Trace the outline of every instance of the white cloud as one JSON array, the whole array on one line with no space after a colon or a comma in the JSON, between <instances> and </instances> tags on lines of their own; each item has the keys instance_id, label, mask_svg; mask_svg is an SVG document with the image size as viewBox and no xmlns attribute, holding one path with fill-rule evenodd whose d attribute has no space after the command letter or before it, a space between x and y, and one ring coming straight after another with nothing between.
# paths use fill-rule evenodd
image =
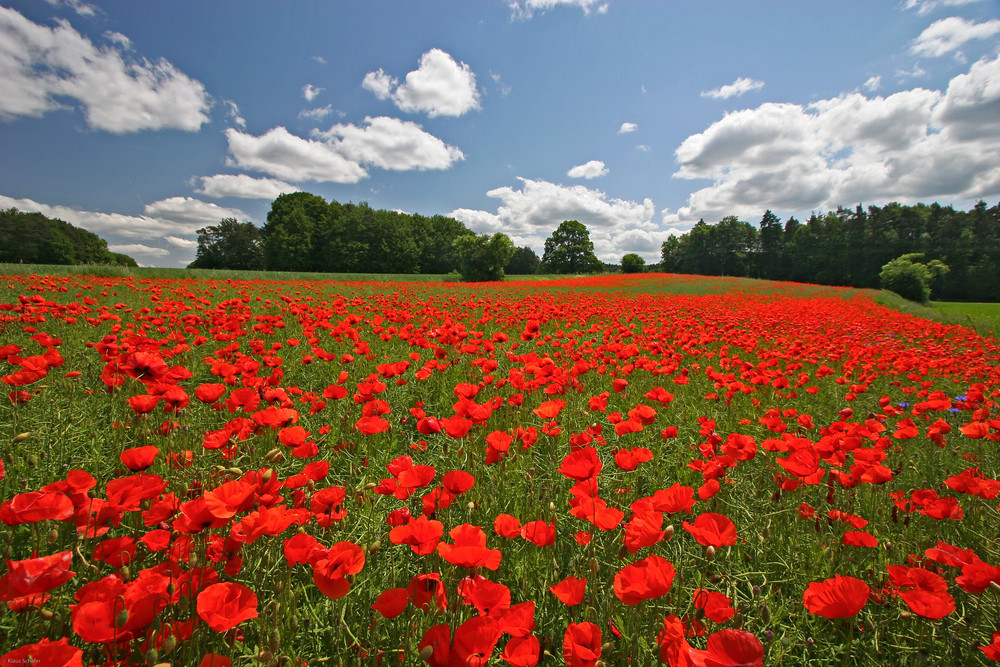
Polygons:
<instances>
[{"instance_id":1,"label":"white cloud","mask_svg":"<svg viewBox=\"0 0 1000 667\"><path fill-rule=\"evenodd\" d=\"M729 113L702 132L688 137L675 151L679 166L674 178L711 179L713 183L690 194L687 206L664 216L665 223L676 224L704 218L710 220L727 215L756 216L766 209L799 211L865 203L928 200L943 197L968 200L1000 195L1000 165L994 157L1000 153L1000 57L975 63L968 73L953 77L946 92L916 88L873 99L856 92L806 105L767 103L755 108Z\"/></svg>"},{"instance_id":2,"label":"white cloud","mask_svg":"<svg viewBox=\"0 0 1000 667\"><path fill-rule=\"evenodd\" d=\"M240 114L239 106L234 101L225 100L224 102L228 109L226 114L227 118L231 120L234 125L242 129L246 127L246 121Z\"/></svg>"},{"instance_id":3,"label":"white cloud","mask_svg":"<svg viewBox=\"0 0 1000 667\"><path fill-rule=\"evenodd\" d=\"M168 235L163 238L170 245L185 250L192 250L196 248L198 244L196 240L186 239Z\"/></svg>"},{"instance_id":4,"label":"white cloud","mask_svg":"<svg viewBox=\"0 0 1000 667\"><path fill-rule=\"evenodd\" d=\"M211 176L200 177L200 186L195 190L200 194L215 198L230 197L257 199L273 199L281 194L297 192L298 188L283 181L266 178L256 178L243 174L234 175L230 174L219 174Z\"/></svg>"},{"instance_id":5,"label":"white cloud","mask_svg":"<svg viewBox=\"0 0 1000 667\"><path fill-rule=\"evenodd\" d=\"M306 101L310 102L322 92L325 88L316 87L311 84L307 84L303 87L302 92L303 96Z\"/></svg>"},{"instance_id":6,"label":"white cloud","mask_svg":"<svg viewBox=\"0 0 1000 667\"><path fill-rule=\"evenodd\" d=\"M542 180L519 178L521 189L506 186L487 191L487 196L502 201L495 213L472 209L457 209L447 214L463 222L475 231L483 233L505 232L519 245L529 245L540 252L546 239L564 220L577 220L587 227L595 246L595 253L604 261L620 260L620 249L613 243L613 238L629 230L640 229L655 233L658 227L651 221L656 209L650 199L638 202L609 198L605 193L579 185L567 187Z\"/></svg>"},{"instance_id":7,"label":"white cloud","mask_svg":"<svg viewBox=\"0 0 1000 667\"><path fill-rule=\"evenodd\" d=\"M332 148L349 159L359 163L391 170L405 170L448 169L455 162L465 158L461 150L426 132L416 123L388 117L367 117L364 122L367 126L361 127L351 124L336 124L325 132L315 132L314 134L327 140Z\"/></svg>"},{"instance_id":8,"label":"white cloud","mask_svg":"<svg viewBox=\"0 0 1000 667\"><path fill-rule=\"evenodd\" d=\"M559 6L575 6L583 10L584 14L589 14L592 10L602 14L607 12L608 4L599 0L508 0L507 3L512 12L512 17L522 19L530 19L536 11L545 12Z\"/></svg>"},{"instance_id":9,"label":"white cloud","mask_svg":"<svg viewBox=\"0 0 1000 667\"><path fill-rule=\"evenodd\" d=\"M910 79L921 78L927 75L927 71L922 68L919 63L915 63L911 70L900 69L902 68L896 70L896 75L899 80L902 81Z\"/></svg>"},{"instance_id":10,"label":"white cloud","mask_svg":"<svg viewBox=\"0 0 1000 667\"><path fill-rule=\"evenodd\" d=\"M226 208L188 197L175 197L150 203L144 207L143 215L138 216L82 210L65 206L53 206L26 199L17 199L0 195L0 208L14 208L29 212L37 211L49 217L63 220L106 238L110 235L132 239L146 240L168 236L180 236L194 234L198 228L218 223L222 218L231 217L243 220L249 219L245 213L237 209Z\"/></svg>"},{"instance_id":11,"label":"white cloud","mask_svg":"<svg viewBox=\"0 0 1000 667\"><path fill-rule=\"evenodd\" d=\"M311 59L318 63L322 65L326 65L327 63L326 59L322 56L316 55L318 56L312 56Z\"/></svg>"},{"instance_id":12,"label":"white cloud","mask_svg":"<svg viewBox=\"0 0 1000 667\"><path fill-rule=\"evenodd\" d=\"M617 133L621 135L629 133L634 132L639 129L637 123L627 122L623 122L619 129Z\"/></svg>"},{"instance_id":13,"label":"white cloud","mask_svg":"<svg viewBox=\"0 0 1000 667\"><path fill-rule=\"evenodd\" d=\"M144 255L154 257L162 257L170 255L170 251L163 248L153 247L138 243L134 244L108 245L108 249L112 252L129 255ZM193 245L197 246L197 242Z\"/></svg>"},{"instance_id":14,"label":"white cloud","mask_svg":"<svg viewBox=\"0 0 1000 667\"><path fill-rule=\"evenodd\" d=\"M935 22L926 28L913 42L910 49L911 53L920 56L938 57L954 51L958 51L966 42L976 39L986 39L1000 32L1000 19L993 19L979 23L968 21L959 17L949 17Z\"/></svg>"},{"instance_id":15,"label":"white cloud","mask_svg":"<svg viewBox=\"0 0 1000 667\"><path fill-rule=\"evenodd\" d=\"M381 99L391 99L400 110L413 113L424 112L430 117L443 116L460 116L471 110L480 108L479 95L475 75L465 63L456 62L451 55L435 47L421 56L418 69L408 73L402 84L381 69L366 74L361 85Z\"/></svg>"},{"instance_id":16,"label":"white cloud","mask_svg":"<svg viewBox=\"0 0 1000 667\"><path fill-rule=\"evenodd\" d=\"M596 160L592 160L583 164L574 166L567 172L567 176L574 178L579 178L590 179L606 175L609 171L603 161Z\"/></svg>"},{"instance_id":17,"label":"white cloud","mask_svg":"<svg viewBox=\"0 0 1000 667\"><path fill-rule=\"evenodd\" d=\"M980 0L903 0L902 8L907 10L916 8L919 15L925 15L935 10L940 7L956 7L971 4Z\"/></svg>"},{"instance_id":18,"label":"white cloud","mask_svg":"<svg viewBox=\"0 0 1000 667\"><path fill-rule=\"evenodd\" d=\"M870 92L874 92L878 90L881 85L881 76L876 75L868 78L865 82L862 87Z\"/></svg>"},{"instance_id":19,"label":"white cloud","mask_svg":"<svg viewBox=\"0 0 1000 667\"><path fill-rule=\"evenodd\" d=\"M175 129L195 131L210 120L207 114L212 102L202 84L181 72L163 58L154 63L144 59L126 58L121 39L112 39L108 45L97 46L78 32L66 21L59 21L54 28L35 24L14 10L0 7L0 118L39 116L56 109L65 108L58 99L76 100L89 127L113 133L125 133L146 130Z\"/></svg>"},{"instance_id":20,"label":"white cloud","mask_svg":"<svg viewBox=\"0 0 1000 667\"><path fill-rule=\"evenodd\" d=\"M762 88L765 82L745 77L739 77L731 84L725 85L715 89L701 92L701 96L716 99L727 99L736 96L741 96L748 92Z\"/></svg>"},{"instance_id":21,"label":"white cloud","mask_svg":"<svg viewBox=\"0 0 1000 667\"><path fill-rule=\"evenodd\" d=\"M345 115L341 112L339 112L332 107L332 104L325 105L327 106L301 111L298 115L298 117L312 120L321 120L332 114Z\"/></svg>"},{"instance_id":22,"label":"white cloud","mask_svg":"<svg viewBox=\"0 0 1000 667\"><path fill-rule=\"evenodd\" d=\"M75 11L78 15L89 18L96 16L97 10L95 6L80 0L46 0L50 5L55 6L65 5Z\"/></svg>"},{"instance_id":23,"label":"white cloud","mask_svg":"<svg viewBox=\"0 0 1000 667\"><path fill-rule=\"evenodd\" d=\"M346 158L325 142L309 140L293 135L280 125L259 136L254 136L231 129L225 131L231 156L226 163L240 168L263 172L280 179L297 182L302 181L356 183L369 175L357 162Z\"/></svg>"}]
</instances>

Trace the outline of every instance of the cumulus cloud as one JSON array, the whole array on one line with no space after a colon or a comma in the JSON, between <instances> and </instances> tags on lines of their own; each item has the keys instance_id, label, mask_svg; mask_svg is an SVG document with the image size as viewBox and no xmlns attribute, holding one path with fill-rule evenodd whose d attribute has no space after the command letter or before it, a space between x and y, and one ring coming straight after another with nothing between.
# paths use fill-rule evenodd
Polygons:
<instances>
[{"instance_id":1,"label":"cumulus cloud","mask_svg":"<svg viewBox=\"0 0 1000 667\"><path fill-rule=\"evenodd\" d=\"M173 129L196 131L209 120L210 99L203 85L180 71L164 58L155 62L129 56L127 40L113 37L105 45L97 46L62 19L53 27L35 24L13 9L0 7L0 119L10 119L20 116L38 117L50 111L67 107L59 100L76 101L88 125L92 128L113 133L126 133L147 130Z\"/></svg>"},{"instance_id":2,"label":"cumulus cloud","mask_svg":"<svg viewBox=\"0 0 1000 667\"><path fill-rule=\"evenodd\" d=\"M634 132L639 129L637 123L627 122L623 122L619 129L617 133L620 134L625 134L629 133Z\"/></svg>"},{"instance_id":3,"label":"cumulus cloud","mask_svg":"<svg viewBox=\"0 0 1000 667\"><path fill-rule=\"evenodd\" d=\"M524 20L530 18L537 12L544 12L560 6L578 7L588 16L592 10L601 13L607 13L608 4L599 0L508 0L507 4L512 12L512 17Z\"/></svg>"},{"instance_id":4,"label":"cumulus cloud","mask_svg":"<svg viewBox=\"0 0 1000 667\"><path fill-rule=\"evenodd\" d=\"M764 82L745 77L739 77L731 84L725 85L718 88L702 92L700 96L716 99L728 99L732 97L737 97L751 91L760 89L764 86Z\"/></svg>"},{"instance_id":5,"label":"cumulus cloud","mask_svg":"<svg viewBox=\"0 0 1000 667\"><path fill-rule=\"evenodd\" d=\"M656 210L651 199L638 202L609 198L605 193L579 185L565 186L541 180L519 178L521 188L506 186L487 191L487 196L501 201L496 212L462 208L447 214L461 221L477 232L486 233L504 232L519 244L526 244L538 250L542 249L545 240L564 220L577 220L588 228L598 257L606 261L618 261L622 247L616 245L613 239L629 230L641 229L655 234L659 228L651 221Z\"/></svg>"},{"instance_id":6,"label":"cumulus cloud","mask_svg":"<svg viewBox=\"0 0 1000 667\"><path fill-rule=\"evenodd\" d=\"M143 215L138 216L82 210L65 206L53 206L26 199L17 199L0 195L0 208L16 208L22 211L31 212L37 211L49 217L63 220L104 237L115 236L124 238L145 240L169 236L181 237L194 234L200 227L216 224L223 218L231 217L246 221L249 217L241 210L222 207L193 198L175 197L150 203L144 207Z\"/></svg>"},{"instance_id":7,"label":"cumulus cloud","mask_svg":"<svg viewBox=\"0 0 1000 667\"><path fill-rule=\"evenodd\" d=\"M959 17L949 17L935 22L926 28L913 42L910 49L911 53L920 56L939 57L951 52L957 52L966 42L976 39L986 39L1000 32L1000 19L993 19L979 23L968 21Z\"/></svg>"},{"instance_id":8,"label":"cumulus cloud","mask_svg":"<svg viewBox=\"0 0 1000 667\"><path fill-rule=\"evenodd\" d=\"M480 108L479 95L475 75L465 63L456 62L451 55L435 47L422 55L417 69L408 73L402 84L381 69L366 74L361 85L381 99L391 99L400 110L411 113L427 113L428 117L445 116L460 116L471 110Z\"/></svg>"},{"instance_id":9,"label":"cumulus cloud","mask_svg":"<svg viewBox=\"0 0 1000 667\"><path fill-rule=\"evenodd\" d=\"M215 198L232 197L255 199L273 199L282 194L300 191L298 188L283 181L266 178L255 178L245 174L219 174L211 176L200 177L200 186L195 190L200 194Z\"/></svg>"},{"instance_id":10,"label":"cumulus cloud","mask_svg":"<svg viewBox=\"0 0 1000 667\"><path fill-rule=\"evenodd\" d=\"M408 170L447 169L455 162L465 158L461 150L426 132L416 123L388 117L366 117L364 128L351 124L336 124L326 131L313 133L325 139L334 150L355 162L389 170Z\"/></svg>"},{"instance_id":11,"label":"cumulus cloud","mask_svg":"<svg viewBox=\"0 0 1000 667\"><path fill-rule=\"evenodd\" d=\"M347 183L355 183L368 176L367 171L356 162L346 158L325 142L304 139L290 133L283 127L278 126L259 136L249 135L230 128L225 131L231 156L226 162L231 166L262 172L283 180Z\"/></svg>"},{"instance_id":12,"label":"cumulus cloud","mask_svg":"<svg viewBox=\"0 0 1000 667\"><path fill-rule=\"evenodd\" d=\"M262 172L283 180L298 182L305 181L355 183L369 176L365 166L391 170L413 170L446 169L465 157L461 150L426 132L416 123L388 117L366 117L363 126L351 124L337 124L325 131L314 130L310 140L289 133L284 127L277 127L260 136L253 136L230 129L226 131L231 157L227 162L232 166Z\"/></svg>"},{"instance_id":13,"label":"cumulus cloud","mask_svg":"<svg viewBox=\"0 0 1000 667\"><path fill-rule=\"evenodd\" d=\"M579 178L590 179L606 175L609 171L603 161L596 160L592 160L583 164L572 167L566 174L572 178Z\"/></svg>"},{"instance_id":14,"label":"cumulus cloud","mask_svg":"<svg viewBox=\"0 0 1000 667\"><path fill-rule=\"evenodd\" d=\"M920 88L901 91L883 98L851 93L805 105L774 103L730 113L700 133L690 136L675 150L679 165L674 178L713 180L712 184L691 194L686 207L664 216L665 223L676 224L731 214L753 216L766 209L798 211L894 200L915 201L944 197L970 199L1000 195L1000 167L995 158L1000 151L1000 58L977 61L967 73L954 77L945 92Z\"/></svg>"},{"instance_id":15,"label":"cumulus cloud","mask_svg":"<svg viewBox=\"0 0 1000 667\"><path fill-rule=\"evenodd\" d=\"M324 88L314 86L311 84L307 84L302 88L302 93L305 100L310 102L322 92Z\"/></svg>"}]
</instances>

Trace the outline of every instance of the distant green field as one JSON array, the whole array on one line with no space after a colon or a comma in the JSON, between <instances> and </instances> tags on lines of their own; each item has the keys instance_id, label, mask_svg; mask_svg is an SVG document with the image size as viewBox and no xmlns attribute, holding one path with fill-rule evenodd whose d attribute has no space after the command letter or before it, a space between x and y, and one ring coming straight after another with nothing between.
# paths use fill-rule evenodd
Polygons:
<instances>
[{"instance_id":1,"label":"distant green field","mask_svg":"<svg viewBox=\"0 0 1000 667\"><path fill-rule=\"evenodd\" d=\"M877 302L900 311L947 324L957 324L972 328L982 335L996 335L1000 330L1000 303L944 302L932 302L927 306L906 300L893 293L882 291L873 293Z\"/></svg>"}]
</instances>

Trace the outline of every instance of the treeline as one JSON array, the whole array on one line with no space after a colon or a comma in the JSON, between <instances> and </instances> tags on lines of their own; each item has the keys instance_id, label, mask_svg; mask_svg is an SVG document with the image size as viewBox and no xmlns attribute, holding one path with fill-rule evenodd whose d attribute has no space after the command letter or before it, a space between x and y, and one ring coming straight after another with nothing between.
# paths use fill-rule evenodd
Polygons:
<instances>
[{"instance_id":1,"label":"treeline","mask_svg":"<svg viewBox=\"0 0 1000 667\"><path fill-rule=\"evenodd\" d=\"M83 264L137 266L135 260L127 255L109 251L106 241L95 234L58 219L53 219L37 212L22 212L15 208L0 210L0 263L18 263L66 265Z\"/></svg>"},{"instance_id":2,"label":"treeline","mask_svg":"<svg viewBox=\"0 0 1000 667\"><path fill-rule=\"evenodd\" d=\"M464 265L460 250L472 246L454 243L460 238L478 236L460 221L440 215L426 216L372 208L366 203L341 203L303 192L280 195L274 200L263 228L233 219L223 219L219 224L199 229L197 255L190 268L351 273L408 274L446 274L469 269L467 256ZM503 268L506 274L535 273L541 262L531 248L517 248Z\"/></svg>"},{"instance_id":3,"label":"treeline","mask_svg":"<svg viewBox=\"0 0 1000 667\"><path fill-rule=\"evenodd\" d=\"M474 234L459 221L442 216L429 217L386 210L375 210L367 204L343 204L304 192L280 195L274 201L262 230L251 224L224 220L218 227L199 230L198 255L191 268L231 268L344 273L448 273L458 268L458 260L452 244L457 237ZM241 250L244 255L241 265L232 261L234 253ZM240 239L227 244L225 239ZM219 229L224 223L229 231Z\"/></svg>"},{"instance_id":4,"label":"treeline","mask_svg":"<svg viewBox=\"0 0 1000 667\"><path fill-rule=\"evenodd\" d=\"M921 252L926 261L939 260L950 269L932 283L932 295L936 300L1000 301L1000 205L989 208L981 200L969 212L933 204L869 206L814 214L803 224L793 217L783 222L768 210L756 226L730 215L713 225L700 221L686 235L669 237L662 245L661 270L668 272L749 277L846 286L878 288L881 268L896 257Z\"/></svg>"}]
</instances>

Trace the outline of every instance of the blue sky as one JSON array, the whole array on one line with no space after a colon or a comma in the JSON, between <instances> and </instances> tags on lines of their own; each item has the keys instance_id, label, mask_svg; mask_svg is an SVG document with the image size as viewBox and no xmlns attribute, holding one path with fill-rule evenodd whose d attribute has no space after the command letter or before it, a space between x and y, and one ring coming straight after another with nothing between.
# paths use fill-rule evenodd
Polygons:
<instances>
[{"instance_id":1,"label":"blue sky","mask_svg":"<svg viewBox=\"0 0 1000 667\"><path fill-rule=\"evenodd\" d=\"M544 241L564 219L586 223L599 258L616 263L628 251L657 262L662 241L703 219L711 223L730 213L755 224L767 208L784 218L863 203L936 201L962 208L1000 197L1000 4L995 0L926 0L821 2L720 0L709 3L623 0L333 1L91 2L84 0L0 0L0 205L39 211L94 231L145 266L184 266L194 258L198 228L230 216L263 224L273 197L298 189L336 200L427 215L450 214L483 234L502 231L541 254Z\"/></svg>"}]
</instances>

